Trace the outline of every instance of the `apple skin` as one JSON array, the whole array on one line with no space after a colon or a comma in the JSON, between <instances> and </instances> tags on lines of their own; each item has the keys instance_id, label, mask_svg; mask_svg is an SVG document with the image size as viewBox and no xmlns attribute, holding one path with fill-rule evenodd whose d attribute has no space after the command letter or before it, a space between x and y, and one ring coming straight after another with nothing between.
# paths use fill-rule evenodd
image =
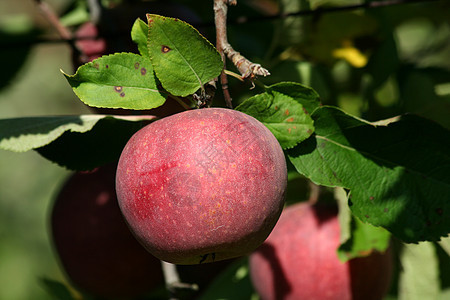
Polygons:
<instances>
[{"instance_id":1,"label":"apple skin","mask_svg":"<svg viewBox=\"0 0 450 300\"><path fill-rule=\"evenodd\" d=\"M79 172L72 175L65 183L58 195L52 209L51 216L51 227L54 246L62 266L72 283L80 289L98 297L109 299L130 299L150 291L154 287L163 283L163 279L160 261L147 252L136 240L129 230L120 212L115 193L115 165L109 165L90 172Z\"/></svg>"},{"instance_id":2,"label":"apple skin","mask_svg":"<svg viewBox=\"0 0 450 300\"><path fill-rule=\"evenodd\" d=\"M254 287L263 300L278 299L348 300L353 299L369 300L382 299L388 291L390 286L392 273L392 254L390 248L384 253L372 252L369 256L353 259L345 263L339 261L336 251L340 244L340 229L336 207L299 203L288 207L284 210L276 226L268 238L255 252L250 255L249 263L251 279Z\"/></svg>"},{"instance_id":3,"label":"apple skin","mask_svg":"<svg viewBox=\"0 0 450 300\"><path fill-rule=\"evenodd\" d=\"M282 149L273 134L261 123L252 117L234 110L219 108L206 108L188 111L164 118L148 125L139 131L129 140L120 157L116 178L116 189L120 207L127 222L137 238L152 254L162 260L176 264L196 264L223 260L248 254L255 249L266 239L279 217L283 206L287 180L286 162Z\"/></svg>"}]
</instances>

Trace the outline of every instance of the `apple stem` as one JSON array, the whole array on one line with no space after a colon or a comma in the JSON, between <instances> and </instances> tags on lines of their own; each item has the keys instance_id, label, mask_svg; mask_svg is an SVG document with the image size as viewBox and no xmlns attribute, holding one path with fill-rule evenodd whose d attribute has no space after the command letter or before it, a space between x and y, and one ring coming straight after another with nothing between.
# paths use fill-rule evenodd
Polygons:
<instances>
[{"instance_id":1,"label":"apple stem","mask_svg":"<svg viewBox=\"0 0 450 300\"><path fill-rule=\"evenodd\" d=\"M191 108L190 106L183 101L180 97L169 94L169 98L173 99L186 110L190 110Z\"/></svg>"},{"instance_id":2,"label":"apple stem","mask_svg":"<svg viewBox=\"0 0 450 300\"><path fill-rule=\"evenodd\" d=\"M175 264L172 264L161 260L161 264L165 282L166 287L170 295L170 300L176 300L178 299L177 295L177 291L181 289L186 289L194 291L198 291L198 285L196 284L182 283L181 281Z\"/></svg>"},{"instance_id":3,"label":"apple stem","mask_svg":"<svg viewBox=\"0 0 450 300\"><path fill-rule=\"evenodd\" d=\"M270 72L259 64L253 63L238 52L233 49L227 39L227 28L226 21L227 17L228 5L236 5L238 0L214 0L215 25L216 27L216 47L222 58L224 66L223 70L220 76L221 83L226 103L229 108L232 108L231 97L229 93L227 75L225 71L226 67L226 57L232 61L240 73L242 79L250 79L252 82L258 76L266 76L270 75Z\"/></svg>"}]
</instances>

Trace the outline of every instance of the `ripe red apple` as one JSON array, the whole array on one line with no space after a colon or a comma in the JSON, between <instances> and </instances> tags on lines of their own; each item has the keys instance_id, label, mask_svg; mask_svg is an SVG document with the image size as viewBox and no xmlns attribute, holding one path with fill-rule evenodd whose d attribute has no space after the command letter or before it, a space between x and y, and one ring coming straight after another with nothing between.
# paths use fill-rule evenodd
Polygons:
<instances>
[{"instance_id":1,"label":"ripe red apple","mask_svg":"<svg viewBox=\"0 0 450 300\"><path fill-rule=\"evenodd\" d=\"M51 217L51 226L54 244L64 270L75 286L95 296L110 299L132 298L149 291L157 285L162 284L162 271L160 265L160 261L147 252L135 239L129 230L121 214L115 194L115 166L105 166L90 172L79 172L70 177L64 185L58 195L53 207Z\"/></svg>"},{"instance_id":2,"label":"ripe red apple","mask_svg":"<svg viewBox=\"0 0 450 300\"><path fill-rule=\"evenodd\" d=\"M307 299L322 300L331 299L346 300L354 299L369 300L382 299L390 287L392 268L392 258L390 250L384 253L374 252L366 257L353 259L345 263L339 261L336 251L339 246L340 230L336 207L313 205L306 203L299 203L286 208L283 212L276 226L266 241L250 257L249 261L251 278L256 290L263 300L276 299Z\"/></svg>"},{"instance_id":3,"label":"ripe red apple","mask_svg":"<svg viewBox=\"0 0 450 300\"><path fill-rule=\"evenodd\" d=\"M250 253L266 239L279 217L283 206L287 179L286 163L282 149L274 136L264 125L252 117L234 110L219 108L206 108L188 111L164 118L148 125L136 133L129 141L121 154L116 177L116 189L120 207L130 227L139 241L156 257L175 264L195 264L222 260Z\"/></svg>"}]
</instances>

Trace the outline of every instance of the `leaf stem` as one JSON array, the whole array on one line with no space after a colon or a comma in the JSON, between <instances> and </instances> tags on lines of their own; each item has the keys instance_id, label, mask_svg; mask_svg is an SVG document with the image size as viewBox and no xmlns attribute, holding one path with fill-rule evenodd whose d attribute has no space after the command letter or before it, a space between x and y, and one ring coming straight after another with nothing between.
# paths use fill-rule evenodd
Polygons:
<instances>
[{"instance_id":1,"label":"leaf stem","mask_svg":"<svg viewBox=\"0 0 450 300\"><path fill-rule=\"evenodd\" d=\"M183 101L180 97L169 94L169 96L168 97L173 99L179 104L186 110L190 110L191 108L190 106Z\"/></svg>"}]
</instances>

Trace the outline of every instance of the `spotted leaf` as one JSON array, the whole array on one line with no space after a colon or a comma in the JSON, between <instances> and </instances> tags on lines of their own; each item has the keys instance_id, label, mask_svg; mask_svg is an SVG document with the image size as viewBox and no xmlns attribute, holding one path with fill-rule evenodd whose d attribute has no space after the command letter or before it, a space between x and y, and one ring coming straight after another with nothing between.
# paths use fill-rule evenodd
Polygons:
<instances>
[{"instance_id":1,"label":"spotted leaf","mask_svg":"<svg viewBox=\"0 0 450 300\"><path fill-rule=\"evenodd\" d=\"M254 117L263 123L275 136L283 149L288 149L293 147L310 136L314 130L314 126L313 121L308 113L300 102L288 95L288 93L283 93L275 89L269 87L266 92L247 99L235 109Z\"/></svg>"},{"instance_id":2,"label":"spotted leaf","mask_svg":"<svg viewBox=\"0 0 450 300\"><path fill-rule=\"evenodd\" d=\"M90 106L108 108L141 109L149 109L157 107L163 104L166 100L164 93L158 88L152 65L149 59L136 54L128 53L117 53L112 55L104 56L84 65L81 66L74 75L70 75L64 74L77 96L86 104Z\"/></svg>"},{"instance_id":3,"label":"spotted leaf","mask_svg":"<svg viewBox=\"0 0 450 300\"><path fill-rule=\"evenodd\" d=\"M156 75L164 88L172 94L178 96L186 96L194 93L201 88L207 83L218 76L223 68L223 64L220 55L211 43L206 40L197 30L190 25L180 20L151 14L147 14L149 31L148 38L148 50Z\"/></svg>"}]
</instances>

